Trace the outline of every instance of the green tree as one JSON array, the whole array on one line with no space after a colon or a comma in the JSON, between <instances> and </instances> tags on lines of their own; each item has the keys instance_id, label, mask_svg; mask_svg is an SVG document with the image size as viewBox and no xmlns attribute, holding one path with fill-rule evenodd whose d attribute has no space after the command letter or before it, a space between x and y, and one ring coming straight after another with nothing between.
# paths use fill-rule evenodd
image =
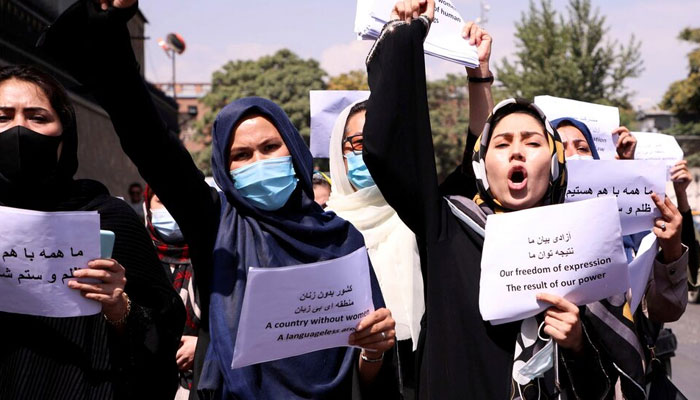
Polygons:
<instances>
[{"instance_id":1,"label":"green tree","mask_svg":"<svg viewBox=\"0 0 700 400\"><path fill-rule=\"evenodd\" d=\"M550 0L539 0L539 7L531 0L528 12L522 14L520 22L516 24L516 61L512 62L504 58L501 65L496 67L498 79L510 95L531 98L537 95L546 94L583 101L608 104L629 108L629 97L631 93L625 88L625 80L639 76L642 70L640 44L632 35L626 47L605 37L608 31L605 18L597 10L591 10L591 0L569 0L566 19L555 11Z\"/></svg>"},{"instance_id":2,"label":"green tree","mask_svg":"<svg viewBox=\"0 0 700 400\"><path fill-rule=\"evenodd\" d=\"M327 87L328 90L369 90L366 71L362 70L354 70L346 73L342 73L329 79Z\"/></svg>"},{"instance_id":3,"label":"green tree","mask_svg":"<svg viewBox=\"0 0 700 400\"><path fill-rule=\"evenodd\" d=\"M205 144L204 149L192 155L198 166L206 175L211 173L210 159L211 151L211 128L217 113L226 105L234 100L249 96L258 96L270 99L281 106L297 129L308 141L310 116L309 91L325 89L324 79L327 75L315 59L304 60L286 48L272 55L264 56L256 60L229 61L219 70L213 73L211 91L201 101L210 108L198 125L198 134L196 139Z\"/></svg>"},{"instance_id":4,"label":"green tree","mask_svg":"<svg viewBox=\"0 0 700 400\"><path fill-rule=\"evenodd\" d=\"M687 78L672 83L662 99L660 106L673 112L683 124L691 124L695 122L700 122L700 45L688 54L689 68L689 73ZM692 43L700 44L700 28L686 28L679 34L679 39ZM685 133L700 134L700 130L695 129ZM686 130L686 128L680 128L681 131Z\"/></svg>"},{"instance_id":5,"label":"green tree","mask_svg":"<svg viewBox=\"0 0 700 400\"><path fill-rule=\"evenodd\" d=\"M427 82L428 101L438 175L441 181L461 163L468 130L469 117L469 109L467 83L467 76L448 74L444 79Z\"/></svg>"}]
</instances>

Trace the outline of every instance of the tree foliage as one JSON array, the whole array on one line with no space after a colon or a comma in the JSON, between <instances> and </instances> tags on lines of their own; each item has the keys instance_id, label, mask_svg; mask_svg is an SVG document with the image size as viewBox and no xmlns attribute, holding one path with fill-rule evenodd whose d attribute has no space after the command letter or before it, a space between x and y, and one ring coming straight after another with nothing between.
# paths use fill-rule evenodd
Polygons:
<instances>
[{"instance_id":1,"label":"tree foliage","mask_svg":"<svg viewBox=\"0 0 700 400\"><path fill-rule=\"evenodd\" d=\"M261 57L256 60L229 61L219 70L213 73L211 91L201 100L211 111L207 112L198 126L198 139L207 145L203 150L193 155L200 169L209 175L211 170L209 158L211 154L211 127L218 112L227 104L237 99L250 96L257 96L270 99L282 107L294 125L304 137L308 139L310 114L309 91L325 89L324 79L326 74L317 61L312 59L304 60L289 50L284 48L271 55Z\"/></svg>"},{"instance_id":2,"label":"tree foliage","mask_svg":"<svg viewBox=\"0 0 700 400\"><path fill-rule=\"evenodd\" d=\"M365 71L361 70L354 70L349 72L340 74L329 79L327 87L328 90L369 90L367 75Z\"/></svg>"},{"instance_id":3,"label":"tree foliage","mask_svg":"<svg viewBox=\"0 0 700 400\"><path fill-rule=\"evenodd\" d=\"M448 74L445 79L428 82L427 87L428 101L435 154L435 159L439 178L442 179L461 163L468 132L469 112L467 81L467 76Z\"/></svg>"},{"instance_id":4,"label":"tree foliage","mask_svg":"<svg viewBox=\"0 0 700 400\"><path fill-rule=\"evenodd\" d=\"M258 60L230 61L212 75L212 91L201 100L211 109L198 124L198 133L194 139L203 144L202 148L192 154L196 164L207 175L211 175L211 127L216 114L228 103L239 98L249 96L259 96L268 98L279 104L287 113L292 121L303 135L308 136L309 128L309 90L368 90L365 71L357 70L331 77L326 85L323 80L327 75L315 60L302 60L288 50L280 50L274 55L262 57ZM469 108L466 76L449 75L444 79L428 82L428 97L438 173L441 180L461 162L467 135ZM506 98L503 92L494 87L494 97ZM327 164L321 160L317 164L327 171Z\"/></svg>"},{"instance_id":5,"label":"tree foliage","mask_svg":"<svg viewBox=\"0 0 700 400\"><path fill-rule=\"evenodd\" d=\"M689 70L688 77L684 79L672 83L662 99L660 106L673 112L685 126L681 128L691 134L700 134L700 129L697 129L695 122L700 122L700 45L688 54ZM679 39L692 43L700 44L700 28L686 28L679 34Z\"/></svg>"},{"instance_id":6,"label":"tree foliage","mask_svg":"<svg viewBox=\"0 0 700 400\"><path fill-rule=\"evenodd\" d=\"M522 14L521 19L516 25L516 60L512 62L504 58L501 65L496 67L498 79L510 95L529 98L542 94L546 94L583 101L607 104L629 108L629 93L624 83L629 79L639 76L642 70L640 44L632 35L625 46L607 38L606 19L597 10L592 10L590 0L569 0L566 19L555 11L550 0L540 0L538 5L531 0L528 11Z\"/></svg>"}]
</instances>

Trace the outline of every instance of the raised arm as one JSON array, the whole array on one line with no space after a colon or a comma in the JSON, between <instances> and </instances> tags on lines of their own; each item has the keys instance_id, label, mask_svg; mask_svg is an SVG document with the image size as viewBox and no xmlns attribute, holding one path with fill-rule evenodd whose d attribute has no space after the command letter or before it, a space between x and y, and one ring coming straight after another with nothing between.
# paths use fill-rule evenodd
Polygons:
<instances>
[{"instance_id":1,"label":"raised arm","mask_svg":"<svg viewBox=\"0 0 700 400\"><path fill-rule=\"evenodd\" d=\"M492 45L492 38L488 32L473 22L467 22L463 28L462 35L471 44L477 46L479 65L477 68L466 68L468 77L469 103L469 134L479 136L482 132L487 119L494 106L491 89L493 78L489 65ZM467 148L465 154L471 154L472 149Z\"/></svg>"},{"instance_id":2,"label":"raised arm","mask_svg":"<svg viewBox=\"0 0 700 400\"><path fill-rule=\"evenodd\" d=\"M188 153L174 134L170 133L158 114L145 83L140 75L139 67L133 52L127 22L137 11L136 0L116 0L110 5L107 1L97 4L88 0L81 0L72 6L49 28L40 41L40 47L83 84L87 87L111 118L125 152L137 166L141 175L149 184L178 222L188 242L193 245L208 233L214 233L218 216L214 197ZM105 152L115 150L104 148Z\"/></svg>"},{"instance_id":3,"label":"raised arm","mask_svg":"<svg viewBox=\"0 0 700 400\"><path fill-rule=\"evenodd\" d=\"M371 93L368 103L364 133L364 159L373 178L386 200L397 212L406 225L419 236L432 235L427 231L428 221L437 221L440 198L438 191L437 178L427 99L423 44L428 29L426 16L407 23L405 16L412 14L411 10L406 11L401 1L394 9L395 20L386 25L380 37L368 56L368 76ZM428 13L426 8L434 9L434 2L424 2L421 13ZM428 17L432 20L432 10Z\"/></svg>"},{"instance_id":4,"label":"raised arm","mask_svg":"<svg viewBox=\"0 0 700 400\"><path fill-rule=\"evenodd\" d=\"M491 89L493 78L489 65L492 43L492 39L488 32L473 22L467 22L463 28L462 33L463 38L473 45L477 46L479 61L479 68L466 68L468 79L469 103L469 127L466 136L466 144L464 149L462 163L440 184L440 194L445 195L459 195L469 198L473 198L477 191L476 180L471 163L471 159L478 136L482 133L486 121L494 106Z\"/></svg>"}]
</instances>

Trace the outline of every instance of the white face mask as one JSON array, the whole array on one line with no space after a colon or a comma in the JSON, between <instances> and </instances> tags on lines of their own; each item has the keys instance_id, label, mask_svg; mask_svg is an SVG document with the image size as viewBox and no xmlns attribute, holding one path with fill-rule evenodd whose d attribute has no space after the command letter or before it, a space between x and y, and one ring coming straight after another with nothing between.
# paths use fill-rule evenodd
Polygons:
<instances>
[{"instance_id":1,"label":"white face mask","mask_svg":"<svg viewBox=\"0 0 700 400\"><path fill-rule=\"evenodd\" d=\"M579 160L593 160L593 156L589 155L582 155L577 154L570 156L566 156L566 161Z\"/></svg>"},{"instance_id":2,"label":"white face mask","mask_svg":"<svg viewBox=\"0 0 700 400\"><path fill-rule=\"evenodd\" d=\"M165 208L151 209L151 223L157 231L166 242L177 242L183 240L183 236L177 223L168 211Z\"/></svg>"}]
</instances>

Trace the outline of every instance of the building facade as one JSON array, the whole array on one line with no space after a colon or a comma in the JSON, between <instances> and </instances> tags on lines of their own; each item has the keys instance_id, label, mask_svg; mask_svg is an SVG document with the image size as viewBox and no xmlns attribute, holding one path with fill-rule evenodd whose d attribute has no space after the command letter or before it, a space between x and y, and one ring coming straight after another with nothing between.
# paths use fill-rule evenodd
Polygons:
<instances>
[{"instance_id":1,"label":"building facade","mask_svg":"<svg viewBox=\"0 0 700 400\"><path fill-rule=\"evenodd\" d=\"M133 182L143 182L136 168L123 152L108 116L84 90L80 90L80 86L77 81L50 61L37 52L35 43L45 28L63 11L72 4L75 0L0 0L0 66L15 64L30 64L46 70L59 80L67 89L75 107L78 127L79 145L78 152L79 168L75 178L86 178L98 180L107 186L111 193L116 196L127 197L128 186ZM154 86L149 85L155 103L162 117L174 135L179 133L177 118L177 104ZM143 74L144 68L144 47L146 18L139 11L129 23L133 46Z\"/></svg>"}]
</instances>

